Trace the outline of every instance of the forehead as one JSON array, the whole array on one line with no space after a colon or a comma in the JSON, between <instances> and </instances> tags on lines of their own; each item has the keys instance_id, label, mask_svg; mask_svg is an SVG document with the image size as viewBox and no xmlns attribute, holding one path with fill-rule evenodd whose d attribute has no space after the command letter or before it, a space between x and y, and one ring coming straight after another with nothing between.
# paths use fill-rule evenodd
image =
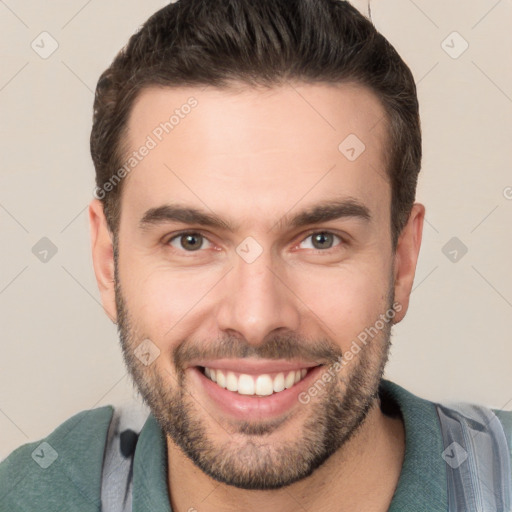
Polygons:
<instances>
[{"instance_id":1,"label":"forehead","mask_svg":"<svg viewBox=\"0 0 512 512\"><path fill-rule=\"evenodd\" d=\"M355 197L381 213L389 210L390 189L386 174L386 125L384 108L376 96L366 88L353 84L290 84L269 89L244 87L227 89L190 87L179 88L151 87L142 90L134 104L128 120L126 143L134 164L125 177L122 209L139 215L149 208L176 201L220 211L230 210L245 218L250 211L269 215L273 212L281 215L300 202L303 207L313 203L319 198Z\"/></svg>"}]
</instances>

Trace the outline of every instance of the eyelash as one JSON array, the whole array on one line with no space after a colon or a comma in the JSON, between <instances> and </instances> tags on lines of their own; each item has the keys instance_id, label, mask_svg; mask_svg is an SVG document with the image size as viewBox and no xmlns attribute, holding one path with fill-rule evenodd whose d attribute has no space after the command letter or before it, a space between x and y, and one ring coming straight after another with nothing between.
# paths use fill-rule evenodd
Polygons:
<instances>
[{"instance_id":1,"label":"eyelash","mask_svg":"<svg viewBox=\"0 0 512 512\"><path fill-rule=\"evenodd\" d=\"M327 234L332 235L341 241L335 246L325 250L319 249L308 249L315 254L329 254L334 251L340 248L339 245L347 245L348 241L342 236L331 231L325 230L314 230L305 234L304 239L303 237L299 243L299 245L305 241L308 238L315 234ZM170 247L170 243L174 240L179 238L185 235L200 235L209 242L212 243L206 235L200 231L182 231L177 233L166 239L163 245ZM175 250L182 253L188 253L193 254L202 250L200 249L193 251L189 251L177 249L172 248Z\"/></svg>"}]
</instances>

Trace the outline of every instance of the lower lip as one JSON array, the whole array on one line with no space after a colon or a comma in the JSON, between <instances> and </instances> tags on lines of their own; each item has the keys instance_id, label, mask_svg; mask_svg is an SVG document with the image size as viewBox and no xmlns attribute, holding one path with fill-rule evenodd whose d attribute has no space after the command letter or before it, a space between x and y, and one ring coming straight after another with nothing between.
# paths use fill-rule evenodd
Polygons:
<instances>
[{"instance_id":1,"label":"lower lip","mask_svg":"<svg viewBox=\"0 0 512 512\"><path fill-rule=\"evenodd\" d=\"M300 404L298 398L300 394L305 391L318 376L322 370L322 366L318 366L309 370L305 377L290 388L262 397L254 395L244 395L222 388L203 374L201 370L197 367L190 368L191 372L191 376L205 391L208 396L218 408L226 414L238 419L245 420L263 419L274 418L287 412L295 405Z\"/></svg>"}]
</instances>

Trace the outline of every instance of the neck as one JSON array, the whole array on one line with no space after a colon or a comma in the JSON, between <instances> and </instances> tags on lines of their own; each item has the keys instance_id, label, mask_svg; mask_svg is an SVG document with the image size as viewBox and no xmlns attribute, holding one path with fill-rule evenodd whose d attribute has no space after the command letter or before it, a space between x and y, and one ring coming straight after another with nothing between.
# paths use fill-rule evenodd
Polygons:
<instances>
[{"instance_id":1,"label":"neck","mask_svg":"<svg viewBox=\"0 0 512 512\"><path fill-rule=\"evenodd\" d=\"M349 440L309 477L281 489L266 491L244 490L218 482L207 475L194 465L167 436L168 458L168 486L170 490L170 501L173 512L186 512L196 510L200 512L227 512L243 510L249 512L259 512L263 510L286 512L295 512L299 509L313 510L317 512L332 511L334 502L338 511L345 512L364 510L368 512L383 512L388 510L400 476L405 450L405 433L402 418L391 418L383 414L380 408L380 400L376 400L364 423Z\"/></svg>"}]
</instances>

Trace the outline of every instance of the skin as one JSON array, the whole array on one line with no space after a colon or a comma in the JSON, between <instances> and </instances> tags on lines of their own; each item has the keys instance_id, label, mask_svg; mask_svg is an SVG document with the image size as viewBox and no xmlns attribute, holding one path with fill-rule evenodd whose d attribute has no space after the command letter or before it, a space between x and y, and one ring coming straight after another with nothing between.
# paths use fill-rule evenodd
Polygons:
<instances>
[{"instance_id":1,"label":"skin","mask_svg":"<svg viewBox=\"0 0 512 512\"><path fill-rule=\"evenodd\" d=\"M297 511L301 506L310 511L350 510L387 511L399 478L405 450L403 419L383 415L377 390L388 354L392 324L401 321L407 312L421 241L425 207L415 202L408 222L400 236L396 251L392 252L390 214L391 188L384 174L387 138L383 107L373 93L358 85L294 84L267 89L146 88L133 106L128 125L128 142L132 151L141 146L152 131L192 95L199 104L124 178L117 255L114 259L113 238L107 227L100 200L94 199L89 208L94 269L106 313L118 323L125 361L141 393L166 433L168 456L168 485L172 510L183 512L193 507L201 512L240 510ZM229 417L212 402L189 367L192 355L291 360L301 355L329 367L336 355L349 353L352 342L394 304L399 305L393 319L340 370L325 389L306 404L298 403L272 423L263 416L246 422ZM171 202L198 208L238 224L236 232L173 221L140 229L139 222L147 210ZM326 200L349 197L366 206L372 218L346 217L293 229L287 222L289 216ZM365 151L354 161L349 161L337 147L351 133L365 143ZM264 251L250 264L240 257L235 248L250 235ZM143 365L133 352L145 338L161 351L151 365ZM169 239L184 230L201 233L200 249L192 252L180 237ZM316 249L311 234L333 232L332 242Z\"/></svg>"}]
</instances>

